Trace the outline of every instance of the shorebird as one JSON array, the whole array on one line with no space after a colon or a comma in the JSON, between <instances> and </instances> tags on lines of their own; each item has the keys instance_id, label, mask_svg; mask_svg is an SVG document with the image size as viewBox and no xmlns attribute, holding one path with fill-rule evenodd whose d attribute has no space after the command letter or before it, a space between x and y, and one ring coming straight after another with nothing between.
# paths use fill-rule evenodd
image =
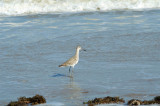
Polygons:
<instances>
[{"instance_id":1,"label":"shorebird","mask_svg":"<svg viewBox=\"0 0 160 106\"><path fill-rule=\"evenodd\" d=\"M80 50L87 51L83 49L82 50L81 46L77 46L75 55L65 62L62 64L58 66L60 67L64 67L69 66L69 74L72 66L72 71L73 73L74 66L78 63L79 59L79 52Z\"/></svg>"}]
</instances>

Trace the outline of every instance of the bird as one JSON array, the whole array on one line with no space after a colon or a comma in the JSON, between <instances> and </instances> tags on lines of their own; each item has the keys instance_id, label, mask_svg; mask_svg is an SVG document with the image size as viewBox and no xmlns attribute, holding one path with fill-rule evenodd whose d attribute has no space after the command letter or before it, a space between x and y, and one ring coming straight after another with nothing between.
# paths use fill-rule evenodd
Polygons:
<instances>
[{"instance_id":1,"label":"bird","mask_svg":"<svg viewBox=\"0 0 160 106\"><path fill-rule=\"evenodd\" d=\"M64 67L69 66L69 74L71 70L71 66L72 67L72 71L73 73L74 66L78 63L79 59L79 51L81 50L86 51L86 50L81 48L81 46L77 46L75 55L73 56L65 62L62 64L58 66L60 67Z\"/></svg>"}]
</instances>

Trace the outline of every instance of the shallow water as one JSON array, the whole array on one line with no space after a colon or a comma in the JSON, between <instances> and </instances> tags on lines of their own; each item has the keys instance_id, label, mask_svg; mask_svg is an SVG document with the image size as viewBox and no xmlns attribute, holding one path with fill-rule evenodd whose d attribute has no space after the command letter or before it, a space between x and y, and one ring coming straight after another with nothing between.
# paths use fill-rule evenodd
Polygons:
<instances>
[{"instance_id":1,"label":"shallow water","mask_svg":"<svg viewBox=\"0 0 160 106\"><path fill-rule=\"evenodd\" d=\"M133 98L140 99L150 99L160 94L160 70L160 22L160 10L150 10L136 11L126 10L124 11L96 12L64 13L62 14L43 14L19 16L1 16L0 19L0 95L0 105L4 105L11 101L16 100L21 96L33 96L36 94L42 94L47 100L47 105L82 105L83 102L96 97L114 96L118 96L122 97L126 100ZM80 53L80 60L74 69L74 74L73 78L67 77L69 68L59 68L58 65L62 63L74 54L77 45L80 45L88 51Z\"/></svg>"}]
</instances>

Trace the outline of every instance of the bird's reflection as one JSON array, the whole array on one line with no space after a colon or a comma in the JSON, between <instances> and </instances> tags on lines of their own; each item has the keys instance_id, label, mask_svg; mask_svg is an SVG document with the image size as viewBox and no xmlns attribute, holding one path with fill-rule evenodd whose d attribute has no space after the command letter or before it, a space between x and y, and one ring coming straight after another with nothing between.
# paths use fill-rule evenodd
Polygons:
<instances>
[{"instance_id":1,"label":"bird's reflection","mask_svg":"<svg viewBox=\"0 0 160 106\"><path fill-rule=\"evenodd\" d=\"M64 97L68 105L68 101L70 104L78 105L82 104L82 92L81 94L82 90L78 84L78 82L77 84L74 80L74 75L71 76L73 77L69 77L69 79L68 84L67 82L64 86L64 89L61 91L65 93L64 96L66 97Z\"/></svg>"}]
</instances>

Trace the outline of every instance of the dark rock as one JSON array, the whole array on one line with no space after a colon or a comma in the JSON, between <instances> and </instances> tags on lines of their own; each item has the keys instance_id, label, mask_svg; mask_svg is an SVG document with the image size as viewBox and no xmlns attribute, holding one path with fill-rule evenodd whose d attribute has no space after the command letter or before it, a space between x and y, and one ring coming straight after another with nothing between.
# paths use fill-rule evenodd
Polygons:
<instances>
[{"instance_id":1,"label":"dark rock","mask_svg":"<svg viewBox=\"0 0 160 106\"><path fill-rule=\"evenodd\" d=\"M12 101L6 106L28 106L28 104L34 105L39 104L46 103L46 101L44 97L40 95L35 95L35 96L27 98L26 97L22 97L18 98L18 101L13 101L12 103Z\"/></svg>"},{"instance_id":2,"label":"dark rock","mask_svg":"<svg viewBox=\"0 0 160 106\"><path fill-rule=\"evenodd\" d=\"M160 104L160 96L156 96L154 99L154 101L158 104Z\"/></svg>"},{"instance_id":3,"label":"dark rock","mask_svg":"<svg viewBox=\"0 0 160 106\"><path fill-rule=\"evenodd\" d=\"M127 104L131 106L137 106L142 104L142 101L134 99L130 99L132 100L129 100Z\"/></svg>"},{"instance_id":4,"label":"dark rock","mask_svg":"<svg viewBox=\"0 0 160 106\"><path fill-rule=\"evenodd\" d=\"M29 106L27 104L20 101L12 101L6 106Z\"/></svg>"},{"instance_id":5,"label":"dark rock","mask_svg":"<svg viewBox=\"0 0 160 106\"><path fill-rule=\"evenodd\" d=\"M127 102L129 103L126 104L131 105L147 105L156 104L160 104L160 96L155 97L153 100L146 100L142 101L134 99L133 99Z\"/></svg>"},{"instance_id":6,"label":"dark rock","mask_svg":"<svg viewBox=\"0 0 160 106\"><path fill-rule=\"evenodd\" d=\"M142 100L142 105L148 105L155 104L157 103L153 100L144 100L143 102Z\"/></svg>"},{"instance_id":7,"label":"dark rock","mask_svg":"<svg viewBox=\"0 0 160 106\"><path fill-rule=\"evenodd\" d=\"M110 96L103 98L96 98L93 100L89 100L88 102L84 102L84 104L88 104L88 106L92 106L98 104L104 104L117 103L115 104L120 103L124 103L125 102L123 98L115 97L108 97Z\"/></svg>"},{"instance_id":8,"label":"dark rock","mask_svg":"<svg viewBox=\"0 0 160 106\"><path fill-rule=\"evenodd\" d=\"M35 95L34 97L30 98L30 103L32 103L32 105L39 104L46 103L46 101L44 97L40 95Z\"/></svg>"}]
</instances>

